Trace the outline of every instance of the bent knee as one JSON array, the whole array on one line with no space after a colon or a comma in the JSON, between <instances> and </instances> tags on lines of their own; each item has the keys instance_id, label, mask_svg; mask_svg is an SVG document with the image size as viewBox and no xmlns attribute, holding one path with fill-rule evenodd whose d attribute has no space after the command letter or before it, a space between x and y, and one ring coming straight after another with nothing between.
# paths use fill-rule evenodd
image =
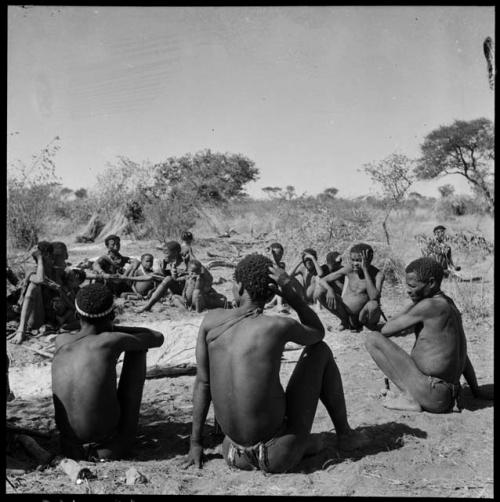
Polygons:
<instances>
[{"instance_id":1,"label":"bent knee","mask_svg":"<svg viewBox=\"0 0 500 502\"><path fill-rule=\"evenodd\" d=\"M382 338L386 338L379 332L375 331L368 332L365 338L364 344L367 351L371 353L374 350L379 348L380 347L380 343Z\"/></svg>"},{"instance_id":2,"label":"bent knee","mask_svg":"<svg viewBox=\"0 0 500 502\"><path fill-rule=\"evenodd\" d=\"M332 351L328 345L324 341L320 341L316 343L305 347L303 353L304 357L307 356L312 356L319 357L317 356L328 357L333 357Z\"/></svg>"}]
</instances>

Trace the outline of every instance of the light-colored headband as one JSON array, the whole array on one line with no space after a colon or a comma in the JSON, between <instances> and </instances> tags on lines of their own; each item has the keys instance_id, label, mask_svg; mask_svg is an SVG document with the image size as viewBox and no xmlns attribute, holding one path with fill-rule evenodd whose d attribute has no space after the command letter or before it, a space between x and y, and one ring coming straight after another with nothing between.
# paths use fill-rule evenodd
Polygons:
<instances>
[{"instance_id":1,"label":"light-colored headband","mask_svg":"<svg viewBox=\"0 0 500 502\"><path fill-rule=\"evenodd\" d=\"M108 309L101 313L95 314L90 314L80 309L75 300L75 307L77 312L82 316L90 318L99 318L104 317L113 311L114 305L113 303Z\"/></svg>"}]
</instances>

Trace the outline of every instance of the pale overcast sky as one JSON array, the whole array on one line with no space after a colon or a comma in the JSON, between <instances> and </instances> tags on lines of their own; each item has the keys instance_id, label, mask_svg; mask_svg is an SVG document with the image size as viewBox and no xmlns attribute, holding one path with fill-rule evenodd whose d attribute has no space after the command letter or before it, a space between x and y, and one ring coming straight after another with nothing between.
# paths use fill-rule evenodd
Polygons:
<instances>
[{"instance_id":1,"label":"pale overcast sky","mask_svg":"<svg viewBox=\"0 0 500 502\"><path fill-rule=\"evenodd\" d=\"M91 187L106 164L122 154L138 162L155 161L203 149L244 154L253 160L260 171L260 180L247 186L250 195L262 197L261 187L295 185L297 192L315 194L330 186L339 188L339 196L354 196L374 191L369 178L359 170L364 163L378 161L396 151L415 158L425 134L456 119L494 118L494 96L488 85L486 63L481 45L487 36L494 37L494 7L364 7L319 6L315 7L32 7L8 6L8 160L28 160L58 134L62 147L55 159L58 175L68 188ZM437 186L452 181L453 177L440 181L416 185L419 192L435 195ZM467 185L458 183L459 192Z\"/></svg>"}]
</instances>

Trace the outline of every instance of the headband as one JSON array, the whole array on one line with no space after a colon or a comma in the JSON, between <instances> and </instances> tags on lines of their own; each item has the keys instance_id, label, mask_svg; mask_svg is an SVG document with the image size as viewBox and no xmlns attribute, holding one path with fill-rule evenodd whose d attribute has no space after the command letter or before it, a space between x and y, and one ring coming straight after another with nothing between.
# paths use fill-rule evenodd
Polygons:
<instances>
[{"instance_id":1,"label":"headband","mask_svg":"<svg viewBox=\"0 0 500 502\"><path fill-rule=\"evenodd\" d=\"M108 309L101 313L95 314L90 314L80 309L75 300L75 307L77 312L82 316L90 318L99 318L104 317L109 314L113 311L114 305L112 304Z\"/></svg>"}]
</instances>

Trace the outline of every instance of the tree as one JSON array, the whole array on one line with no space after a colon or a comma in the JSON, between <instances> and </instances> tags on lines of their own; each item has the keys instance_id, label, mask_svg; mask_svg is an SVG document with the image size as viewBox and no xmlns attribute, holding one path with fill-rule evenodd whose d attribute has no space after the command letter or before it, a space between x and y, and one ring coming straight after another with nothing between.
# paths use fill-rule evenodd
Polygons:
<instances>
[{"instance_id":1,"label":"tree","mask_svg":"<svg viewBox=\"0 0 500 502\"><path fill-rule=\"evenodd\" d=\"M469 121L456 120L452 125L442 126L427 135L421 147L422 155L415 169L415 173L418 179L432 179L454 174L460 175L466 178L475 192L484 198L491 212L494 212L494 197L493 193L494 185L494 134L492 122L484 117Z\"/></svg>"},{"instance_id":2,"label":"tree","mask_svg":"<svg viewBox=\"0 0 500 502\"><path fill-rule=\"evenodd\" d=\"M390 240L387 228L387 221L392 210L402 203L415 178L412 173L413 165L413 161L404 155L393 153L381 161L374 163L368 163L363 166L365 171L373 181L381 186L385 201L386 213L382 225L388 246L390 244Z\"/></svg>"},{"instance_id":3,"label":"tree","mask_svg":"<svg viewBox=\"0 0 500 502\"><path fill-rule=\"evenodd\" d=\"M272 199L274 199L280 196L281 192L281 187L274 187L268 186L263 188L262 187L262 191Z\"/></svg>"},{"instance_id":4,"label":"tree","mask_svg":"<svg viewBox=\"0 0 500 502\"><path fill-rule=\"evenodd\" d=\"M84 188L80 188L74 192L75 197L79 199L83 199L88 197L88 193L86 189Z\"/></svg>"},{"instance_id":5,"label":"tree","mask_svg":"<svg viewBox=\"0 0 500 502\"><path fill-rule=\"evenodd\" d=\"M439 185L438 190L442 198L446 198L451 196L455 192L455 188L450 184L446 184L441 186L440 187Z\"/></svg>"},{"instance_id":6,"label":"tree","mask_svg":"<svg viewBox=\"0 0 500 502\"><path fill-rule=\"evenodd\" d=\"M220 203L245 196L243 188L248 182L257 180L259 172L252 160L240 154L218 153L208 149L192 154L187 154L181 157L169 157L164 162L154 165L153 185L150 191L151 196L158 198L174 189L192 194L193 200L202 203Z\"/></svg>"}]
</instances>

